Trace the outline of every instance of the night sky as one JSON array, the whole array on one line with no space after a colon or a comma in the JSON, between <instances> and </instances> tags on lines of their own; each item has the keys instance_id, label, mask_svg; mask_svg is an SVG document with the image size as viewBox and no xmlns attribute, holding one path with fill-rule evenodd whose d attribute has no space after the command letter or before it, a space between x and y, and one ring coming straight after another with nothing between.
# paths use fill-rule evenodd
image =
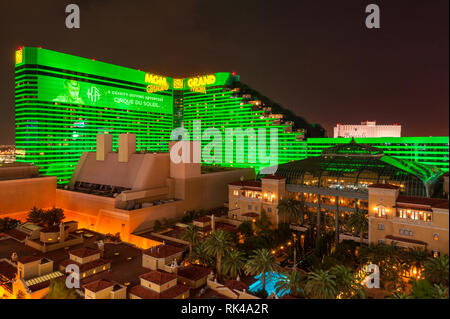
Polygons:
<instances>
[{"instance_id":1,"label":"night sky","mask_svg":"<svg viewBox=\"0 0 450 319\"><path fill-rule=\"evenodd\" d=\"M440 136L449 134L449 43L448 0L413 1L337 0L324 1L316 0L302 1L232 0L134 1L114 0L32 1L0 0L0 144L14 144L13 57L15 48L22 46L40 46L49 49L174 77L183 77L221 71L236 71L245 83L309 121L322 124L332 137L332 127L337 123L356 124L364 120L376 120L380 124L402 124L404 136ZM65 6L70 3L79 4L81 11L81 29L65 29ZM379 4L381 11L381 29L366 29L365 24L365 6L371 3Z\"/></svg>"}]
</instances>

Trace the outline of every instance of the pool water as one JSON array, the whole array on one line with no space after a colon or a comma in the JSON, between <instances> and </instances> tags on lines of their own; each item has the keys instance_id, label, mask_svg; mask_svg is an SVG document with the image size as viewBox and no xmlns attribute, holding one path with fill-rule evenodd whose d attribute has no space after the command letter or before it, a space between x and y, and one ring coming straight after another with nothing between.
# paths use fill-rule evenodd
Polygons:
<instances>
[{"instance_id":1,"label":"pool water","mask_svg":"<svg viewBox=\"0 0 450 319\"><path fill-rule=\"evenodd\" d=\"M269 273L266 273L266 286L265 284L266 291L269 297L273 292L279 297L281 297L287 293L289 293L289 291L282 291L278 293L276 291L276 284L280 279L281 277L285 278L286 277L282 274L275 273L271 273L271 278L269 278ZM255 293L258 291L262 290L262 280L261 278L262 274L258 275L259 276L253 277L258 280L250 286L249 289L250 292Z\"/></svg>"}]
</instances>

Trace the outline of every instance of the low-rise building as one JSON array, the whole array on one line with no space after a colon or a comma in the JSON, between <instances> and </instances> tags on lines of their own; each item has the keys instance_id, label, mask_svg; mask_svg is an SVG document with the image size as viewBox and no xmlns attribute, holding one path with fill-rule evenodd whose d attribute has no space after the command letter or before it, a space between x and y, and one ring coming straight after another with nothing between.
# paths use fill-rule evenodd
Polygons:
<instances>
[{"instance_id":1,"label":"low-rise building","mask_svg":"<svg viewBox=\"0 0 450 319\"><path fill-rule=\"evenodd\" d=\"M212 270L211 268L191 264L185 267L179 268L177 271L178 281L184 285L187 285L194 289L201 287L206 285L207 279Z\"/></svg>"},{"instance_id":2,"label":"low-rise building","mask_svg":"<svg viewBox=\"0 0 450 319\"><path fill-rule=\"evenodd\" d=\"M372 243L384 243L388 244L394 241L398 246L407 248L420 247L433 251L434 255L445 254L449 254L449 203L448 199L427 198L400 195L400 187L389 184L374 184L369 186L369 241Z\"/></svg>"},{"instance_id":3,"label":"low-rise building","mask_svg":"<svg viewBox=\"0 0 450 319\"><path fill-rule=\"evenodd\" d=\"M183 248L163 243L163 244L152 247L148 249L143 252L142 261L142 265L144 268L148 268L152 270L161 270L173 272L171 269L178 267L178 263L181 262L183 253L185 249Z\"/></svg>"},{"instance_id":4,"label":"low-rise building","mask_svg":"<svg viewBox=\"0 0 450 319\"><path fill-rule=\"evenodd\" d=\"M78 267L79 271L77 274L77 272L73 273L75 279L82 280L90 276L92 276L102 272L107 271L111 268L111 261L106 259L101 258L101 252L100 250L84 247L79 249L73 250L69 252L69 259L64 260L59 263L60 270L64 272L66 271L66 267L70 265L74 265Z\"/></svg>"},{"instance_id":5,"label":"low-rise building","mask_svg":"<svg viewBox=\"0 0 450 319\"><path fill-rule=\"evenodd\" d=\"M229 197L228 208L229 209L228 216L231 219L242 221L256 221L261 215L262 210L264 210L272 223L276 225L282 221L283 217L279 216L278 211L278 206L279 200L285 196L286 192L285 177L272 175L262 176L261 181L243 180L229 184L229 189L228 193Z\"/></svg>"},{"instance_id":6,"label":"low-rise building","mask_svg":"<svg viewBox=\"0 0 450 319\"><path fill-rule=\"evenodd\" d=\"M99 279L101 280L96 280L89 283L83 286L85 299L126 299L127 295L127 291L126 286L119 284L109 280L103 279Z\"/></svg>"},{"instance_id":7,"label":"low-rise building","mask_svg":"<svg viewBox=\"0 0 450 319\"><path fill-rule=\"evenodd\" d=\"M178 284L177 279L177 275L156 270L150 272L140 276L140 285L133 286L129 291L129 295L130 299L185 299L189 297L189 287L184 285Z\"/></svg>"}]
</instances>

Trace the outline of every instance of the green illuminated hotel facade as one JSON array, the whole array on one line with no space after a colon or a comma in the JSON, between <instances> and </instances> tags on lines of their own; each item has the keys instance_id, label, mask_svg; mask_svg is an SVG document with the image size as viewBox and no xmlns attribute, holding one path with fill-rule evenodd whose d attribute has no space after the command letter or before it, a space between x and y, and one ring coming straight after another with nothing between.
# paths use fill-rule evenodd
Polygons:
<instances>
[{"instance_id":1,"label":"green illuminated hotel facade","mask_svg":"<svg viewBox=\"0 0 450 319\"><path fill-rule=\"evenodd\" d=\"M241 82L239 76L233 73L224 72L181 79L177 79L39 48L25 47L16 51L15 62L15 139L17 161L31 162L39 166L42 174L57 176L59 184L67 184L82 152L95 150L97 133L109 133L113 135L113 149L117 150L117 138L119 133L136 133L136 147L138 151L167 152L172 129L183 126L194 140L194 121L201 121L201 130L213 127L224 133L228 129L276 129L278 133L278 164L318 155L319 150L349 140L321 138L326 134L320 125L309 123L265 97ZM448 137L433 138L369 139L357 142L382 147L386 154L437 166L448 172ZM225 151L217 165L239 167L253 167L257 170L267 165L258 161L249 163L246 140L245 162L239 163L225 160ZM210 141L202 139L202 146Z\"/></svg>"}]
</instances>

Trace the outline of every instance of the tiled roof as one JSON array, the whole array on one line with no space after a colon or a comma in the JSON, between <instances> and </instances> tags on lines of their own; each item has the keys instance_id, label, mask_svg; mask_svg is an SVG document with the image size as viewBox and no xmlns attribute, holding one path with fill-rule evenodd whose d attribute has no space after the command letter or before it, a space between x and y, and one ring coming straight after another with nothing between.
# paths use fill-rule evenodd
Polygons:
<instances>
[{"instance_id":1,"label":"tiled roof","mask_svg":"<svg viewBox=\"0 0 450 319\"><path fill-rule=\"evenodd\" d=\"M243 291L244 289L247 290L248 290L249 286L245 283L241 281L235 280L227 280L229 281L225 282L224 287L226 287L234 291L235 290Z\"/></svg>"},{"instance_id":2,"label":"tiled roof","mask_svg":"<svg viewBox=\"0 0 450 319\"><path fill-rule=\"evenodd\" d=\"M449 200L445 199L437 198L431 198L417 197L399 195L396 201L398 203L410 204L413 205L424 206L428 206L438 208L448 208L449 206Z\"/></svg>"},{"instance_id":3,"label":"tiled roof","mask_svg":"<svg viewBox=\"0 0 450 319\"><path fill-rule=\"evenodd\" d=\"M390 235L386 235L385 238L394 241L404 242L414 244L423 245L427 245L427 243L423 242L423 241L406 238L399 237Z\"/></svg>"},{"instance_id":4,"label":"tiled roof","mask_svg":"<svg viewBox=\"0 0 450 319\"><path fill-rule=\"evenodd\" d=\"M11 237L20 241L24 241L26 239L27 235L27 234L19 230L15 229L12 229L5 233Z\"/></svg>"},{"instance_id":5,"label":"tiled roof","mask_svg":"<svg viewBox=\"0 0 450 319\"><path fill-rule=\"evenodd\" d=\"M8 262L6 261L0 261L0 276L3 276L10 280L15 278L17 272L17 268Z\"/></svg>"},{"instance_id":6,"label":"tiled roof","mask_svg":"<svg viewBox=\"0 0 450 319\"><path fill-rule=\"evenodd\" d=\"M211 269L209 268L196 265L189 265L189 266L178 269L177 275L184 278L195 281L203 278L208 276L208 275L211 271Z\"/></svg>"},{"instance_id":7,"label":"tiled roof","mask_svg":"<svg viewBox=\"0 0 450 319\"><path fill-rule=\"evenodd\" d=\"M19 257L18 260L20 263L25 264L37 261L42 259L42 257L34 256L21 256L23 257Z\"/></svg>"},{"instance_id":8,"label":"tiled roof","mask_svg":"<svg viewBox=\"0 0 450 319\"><path fill-rule=\"evenodd\" d=\"M161 245L158 245L150 248L144 251L143 254L154 257L155 258L165 258L179 253L184 251L184 249L182 248L173 246L169 244L165 244Z\"/></svg>"},{"instance_id":9,"label":"tiled roof","mask_svg":"<svg viewBox=\"0 0 450 319\"><path fill-rule=\"evenodd\" d=\"M149 281L158 285L162 285L177 278L178 277L174 274L168 273L156 270L153 270L138 277L148 281Z\"/></svg>"},{"instance_id":10,"label":"tiled roof","mask_svg":"<svg viewBox=\"0 0 450 319\"><path fill-rule=\"evenodd\" d=\"M114 286L114 283L110 281L102 279L98 280L97 280L84 285L83 288L93 292L97 292L113 286Z\"/></svg>"},{"instance_id":11,"label":"tiled roof","mask_svg":"<svg viewBox=\"0 0 450 319\"><path fill-rule=\"evenodd\" d=\"M259 181L253 181L249 180L247 181L240 181L229 183L229 185L238 186L244 186L248 187L261 188L261 182Z\"/></svg>"},{"instance_id":12,"label":"tiled roof","mask_svg":"<svg viewBox=\"0 0 450 319\"><path fill-rule=\"evenodd\" d=\"M189 290L189 287L177 284L173 287L164 291L165 292L159 293L144 287L140 285L135 286L130 289L129 293L137 296L143 299L172 299L177 297Z\"/></svg>"},{"instance_id":13,"label":"tiled roof","mask_svg":"<svg viewBox=\"0 0 450 319\"><path fill-rule=\"evenodd\" d=\"M79 266L81 272L85 271L102 266L103 265L110 264L111 262L110 260L106 260L101 258L100 259L90 262L83 264L81 264L77 263L70 259L67 259L60 262L59 265L60 265L65 268L66 266L70 264L74 264Z\"/></svg>"},{"instance_id":14,"label":"tiled roof","mask_svg":"<svg viewBox=\"0 0 450 319\"><path fill-rule=\"evenodd\" d=\"M387 184L383 184L380 183L376 184L372 184L367 187L372 188L376 188L393 189L399 189L399 187L391 184L385 183Z\"/></svg>"},{"instance_id":15,"label":"tiled roof","mask_svg":"<svg viewBox=\"0 0 450 319\"><path fill-rule=\"evenodd\" d=\"M69 253L78 257L82 258L91 256L100 253L100 251L95 249L85 247L70 251Z\"/></svg>"}]
</instances>

